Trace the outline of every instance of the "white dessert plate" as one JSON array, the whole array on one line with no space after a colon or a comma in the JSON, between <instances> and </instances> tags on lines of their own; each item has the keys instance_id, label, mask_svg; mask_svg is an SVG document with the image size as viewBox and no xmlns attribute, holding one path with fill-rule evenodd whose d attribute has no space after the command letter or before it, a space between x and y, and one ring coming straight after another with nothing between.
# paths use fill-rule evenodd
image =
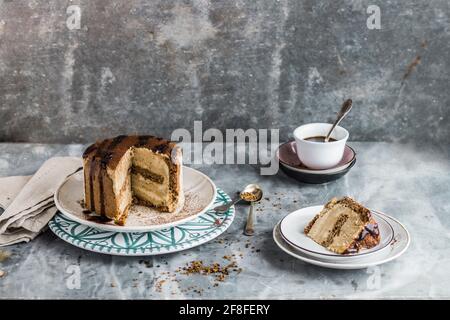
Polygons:
<instances>
[{"instance_id":1,"label":"white dessert plate","mask_svg":"<svg viewBox=\"0 0 450 320\"><path fill-rule=\"evenodd\" d=\"M306 255L301 251L292 246L283 240L279 228L280 222L276 225L273 231L273 237L275 242L279 248L288 254L307 263L322 267L336 269L344 269L348 270L355 269L361 269L389 262L399 257L408 249L410 242L410 237L408 232L404 226L395 219L379 212L377 213L385 218L394 229L395 237L389 246L389 250L386 255L381 256L379 255L370 255L356 261L352 260L348 261L341 261L337 262L323 261Z\"/></svg>"},{"instance_id":2,"label":"white dessert plate","mask_svg":"<svg viewBox=\"0 0 450 320\"><path fill-rule=\"evenodd\" d=\"M84 197L83 171L78 172L67 178L55 192L54 201L59 211L68 218L81 224L99 229L116 232L146 232L170 228L194 219L208 210L214 202L217 194L216 187L212 180L204 174L194 169L183 166L182 183L185 197L184 206L174 213L167 214L161 213L154 209L138 205L134 205L130 208L127 220L124 226L117 225L112 222L100 222L92 219L86 212L82 205Z\"/></svg>"},{"instance_id":3,"label":"white dessert plate","mask_svg":"<svg viewBox=\"0 0 450 320\"><path fill-rule=\"evenodd\" d=\"M330 261L360 259L361 257L375 254L379 255L383 252L388 251L388 246L394 238L394 234L393 227L380 215L372 211L374 217L378 224L381 239L379 244L373 248L360 250L358 253L348 254L338 254L328 250L311 239L304 233L304 229L313 218L317 214L323 209L323 206L310 206L312 207L303 208L293 212L284 217L280 224L280 233L284 240L292 246L301 251L306 255L314 258L323 259Z\"/></svg>"}]
</instances>

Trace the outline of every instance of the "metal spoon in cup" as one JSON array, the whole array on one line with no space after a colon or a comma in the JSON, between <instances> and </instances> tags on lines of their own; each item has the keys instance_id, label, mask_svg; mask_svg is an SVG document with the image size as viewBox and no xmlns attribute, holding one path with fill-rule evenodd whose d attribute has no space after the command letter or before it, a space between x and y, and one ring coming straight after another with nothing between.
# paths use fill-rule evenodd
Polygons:
<instances>
[{"instance_id":1,"label":"metal spoon in cup","mask_svg":"<svg viewBox=\"0 0 450 320\"><path fill-rule=\"evenodd\" d=\"M332 132L335 128L347 114L348 114L352 107L352 101L351 99L347 99L343 104L337 116L337 118L332 126L330 130L326 136L324 140L324 142L329 142L330 137Z\"/></svg>"}]
</instances>

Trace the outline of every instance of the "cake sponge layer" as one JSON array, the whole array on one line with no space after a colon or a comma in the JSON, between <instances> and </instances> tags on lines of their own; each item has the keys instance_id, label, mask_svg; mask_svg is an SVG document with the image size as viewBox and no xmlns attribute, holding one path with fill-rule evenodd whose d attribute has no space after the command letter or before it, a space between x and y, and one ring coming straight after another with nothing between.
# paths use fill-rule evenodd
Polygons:
<instances>
[{"instance_id":1,"label":"cake sponge layer","mask_svg":"<svg viewBox=\"0 0 450 320\"><path fill-rule=\"evenodd\" d=\"M170 200L170 196L168 183L159 184L151 180L146 178L140 174L132 174L132 188L134 196L141 200L154 204L156 206L167 206Z\"/></svg>"},{"instance_id":2,"label":"cake sponge layer","mask_svg":"<svg viewBox=\"0 0 450 320\"><path fill-rule=\"evenodd\" d=\"M168 158L166 155L158 154L149 149L141 148L134 148L133 155L132 163L133 167L140 168L159 176L163 178L168 185L169 182L169 177L170 171L168 163Z\"/></svg>"}]
</instances>

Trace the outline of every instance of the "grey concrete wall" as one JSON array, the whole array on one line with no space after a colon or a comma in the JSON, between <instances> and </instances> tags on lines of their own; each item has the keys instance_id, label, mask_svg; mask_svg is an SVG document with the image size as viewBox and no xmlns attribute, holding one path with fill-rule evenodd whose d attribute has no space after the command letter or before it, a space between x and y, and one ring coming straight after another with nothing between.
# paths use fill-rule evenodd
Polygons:
<instances>
[{"instance_id":1,"label":"grey concrete wall","mask_svg":"<svg viewBox=\"0 0 450 320\"><path fill-rule=\"evenodd\" d=\"M345 97L353 98L355 108L343 124L351 131L351 140L420 141L435 140L450 141L450 44L449 0L369 1L358 0L332 1L308 0L222 0L137 0L103 1L98 0L40 1L2 0L0 7L0 141L65 142L85 142L121 133L150 133L167 136L176 128L192 129L194 120L203 120L204 128L280 128L283 140L299 124L314 121L329 121ZM366 25L367 8L371 3L381 7L381 30L369 30ZM81 9L81 29L68 29L66 22L68 5L78 4Z\"/></svg>"}]
</instances>

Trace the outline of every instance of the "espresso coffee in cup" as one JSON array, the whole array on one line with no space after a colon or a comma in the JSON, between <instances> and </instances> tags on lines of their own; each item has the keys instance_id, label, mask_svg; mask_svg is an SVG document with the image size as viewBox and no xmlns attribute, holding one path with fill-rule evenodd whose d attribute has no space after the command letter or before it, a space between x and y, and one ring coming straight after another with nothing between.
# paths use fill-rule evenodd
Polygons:
<instances>
[{"instance_id":1,"label":"espresso coffee in cup","mask_svg":"<svg viewBox=\"0 0 450 320\"><path fill-rule=\"evenodd\" d=\"M320 142L325 143L325 140L326 136L314 136L316 137L312 137L304 138L304 140L315 142ZM328 142L330 142L337 141L337 140L331 137L330 137Z\"/></svg>"}]
</instances>

